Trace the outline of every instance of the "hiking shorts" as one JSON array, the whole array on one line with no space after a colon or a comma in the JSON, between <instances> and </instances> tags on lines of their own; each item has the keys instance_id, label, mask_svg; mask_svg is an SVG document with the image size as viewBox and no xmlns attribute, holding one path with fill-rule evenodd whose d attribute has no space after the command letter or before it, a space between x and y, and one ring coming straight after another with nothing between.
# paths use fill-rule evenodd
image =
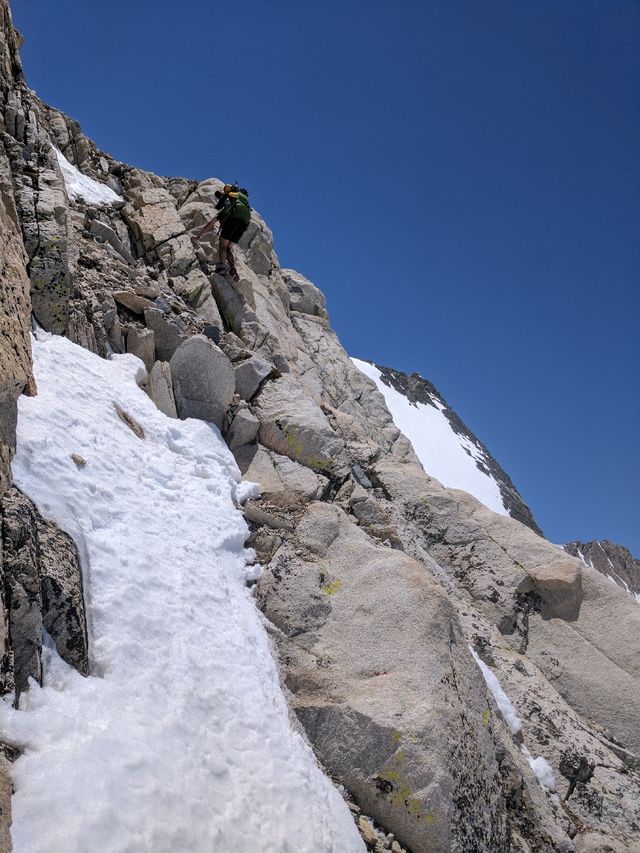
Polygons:
<instances>
[{"instance_id":1,"label":"hiking shorts","mask_svg":"<svg viewBox=\"0 0 640 853\"><path fill-rule=\"evenodd\" d=\"M236 243L239 241L247 229L248 224L242 220L233 218L229 218L222 224L220 238Z\"/></svg>"}]
</instances>

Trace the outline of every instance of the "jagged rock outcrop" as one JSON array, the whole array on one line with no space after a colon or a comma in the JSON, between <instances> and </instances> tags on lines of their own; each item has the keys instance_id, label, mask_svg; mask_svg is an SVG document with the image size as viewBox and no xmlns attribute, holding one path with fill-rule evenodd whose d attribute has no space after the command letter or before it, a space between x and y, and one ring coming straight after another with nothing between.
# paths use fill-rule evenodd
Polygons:
<instances>
[{"instance_id":1,"label":"jagged rock outcrop","mask_svg":"<svg viewBox=\"0 0 640 853\"><path fill-rule=\"evenodd\" d=\"M640 560L634 558L628 549L607 540L597 540L586 543L572 542L563 546L567 552L580 559L586 565L600 572L627 592L634 596L640 601Z\"/></svg>"},{"instance_id":2,"label":"jagged rock outcrop","mask_svg":"<svg viewBox=\"0 0 640 853\"><path fill-rule=\"evenodd\" d=\"M38 322L104 357L128 351L143 360L148 376L143 386L166 415L210 419L222 429L245 478L261 483L262 495L245 506L252 544L265 568L255 594L270 622L294 708L322 762L375 820L414 853L425 851L589 851L634 849L640 825L640 664L640 611L634 599L585 562L544 540L504 471L490 467L515 518L496 515L466 493L445 488L423 470L408 440L397 429L377 387L352 364L330 327L324 298L316 286L294 271L280 269L270 231L256 212L237 252L238 285L214 274L215 238L195 239L195 234L212 215L219 180L164 179L117 161L84 137L77 123L40 102L24 85L6 0L0 0L1 124L0 151L2 298L11 309L0 338L1 392L10 403L0 432L3 483L7 484L17 395L29 385L28 280ZM4 515L14 560L9 589L26 615L20 641L19 683L39 668L38 613L63 654L81 669L87 658L79 575L69 542L14 494ZM470 646L498 678L521 722L517 728L487 688ZM387 370L384 375L410 396L438 393L424 380ZM67 185L74 168L85 182L84 196ZM549 763L554 778L539 782L541 760ZM477 441L448 409L452 427ZM63 553L51 566L46 554Z\"/></svg>"},{"instance_id":3,"label":"jagged rock outcrop","mask_svg":"<svg viewBox=\"0 0 640 853\"><path fill-rule=\"evenodd\" d=\"M83 675L89 673L88 641L81 571L77 550L72 539L52 522L44 519L30 500L17 489L12 487L0 501L2 556L2 575L5 610L5 628L9 637L9 651L4 654L2 669L2 694L14 690L17 705L21 693L28 689L30 677L42 684L42 637L44 628L52 639L60 656Z\"/></svg>"}]
</instances>

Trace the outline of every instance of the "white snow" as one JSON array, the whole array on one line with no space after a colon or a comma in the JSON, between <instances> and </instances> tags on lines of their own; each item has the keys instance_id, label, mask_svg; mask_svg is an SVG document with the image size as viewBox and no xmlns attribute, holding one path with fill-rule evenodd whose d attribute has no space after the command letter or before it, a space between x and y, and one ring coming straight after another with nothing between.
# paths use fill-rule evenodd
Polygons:
<instances>
[{"instance_id":1,"label":"white snow","mask_svg":"<svg viewBox=\"0 0 640 853\"><path fill-rule=\"evenodd\" d=\"M556 792L556 787L555 777L551 767L544 757L533 758L527 748L523 747L522 751L525 755L531 768L538 779L541 786L551 792Z\"/></svg>"},{"instance_id":2,"label":"white snow","mask_svg":"<svg viewBox=\"0 0 640 853\"><path fill-rule=\"evenodd\" d=\"M522 729L522 723L508 697L502 688L497 677L487 665L482 660L473 648L469 646L470 652L481 671L485 681L496 702L497 705L510 730L513 734L517 734Z\"/></svg>"},{"instance_id":3,"label":"white snow","mask_svg":"<svg viewBox=\"0 0 640 853\"><path fill-rule=\"evenodd\" d=\"M425 471L446 487L461 489L473 495L488 508L503 515L508 515L496 479L477 468L476 461L484 462L483 451L467 437L455 433L443 412L444 406L436 396L431 397L435 406L420 403L412 404L405 396L382 381L380 369L366 362L352 358L354 365L363 373L373 380L382 394L396 426L410 441Z\"/></svg>"},{"instance_id":4,"label":"white snow","mask_svg":"<svg viewBox=\"0 0 640 853\"><path fill-rule=\"evenodd\" d=\"M590 560L588 562L586 559L583 554L579 548L577 548L578 555L580 559L585 567L593 569L593 565Z\"/></svg>"},{"instance_id":5,"label":"white snow","mask_svg":"<svg viewBox=\"0 0 640 853\"><path fill-rule=\"evenodd\" d=\"M200 421L166 419L134 382L142 363L129 354L106 361L62 338L40 333L33 346L38 397L20 399L15 480L45 514L74 536L82 558L90 629L92 677L83 678L63 662L49 643L45 649L45 686L23 694L19 712L0 702L2 734L25 749L15 764L12 833L15 853L260 853L354 853L365 849L342 797L319 769L309 746L292 724L268 640L245 580L253 554L243 549L247 528L234 502L247 497L250 487L238 486L239 472L216 427ZM116 416L114 401L145 428L142 441ZM79 470L69 456L78 452L88 463Z\"/></svg>"},{"instance_id":6,"label":"white snow","mask_svg":"<svg viewBox=\"0 0 640 853\"><path fill-rule=\"evenodd\" d=\"M498 679L491 669L485 664L470 644L468 647L471 654L481 671L485 681L501 713L511 732L515 735L522 731L522 722L515 709L502 687ZM556 792L555 778L551 767L544 757L533 757L526 745L522 744L520 748L541 786L551 792Z\"/></svg>"},{"instance_id":7,"label":"white snow","mask_svg":"<svg viewBox=\"0 0 640 853\"><path fill-rule=\"evenodd\" d=\"M80 172L77 167L70 163L58 149L54 148L62 173L68 196L74 199L82 197L86 203L108 205L118 201L122 201L121 197L108 186L89 177Z\"/></svg>"}]
</instances>

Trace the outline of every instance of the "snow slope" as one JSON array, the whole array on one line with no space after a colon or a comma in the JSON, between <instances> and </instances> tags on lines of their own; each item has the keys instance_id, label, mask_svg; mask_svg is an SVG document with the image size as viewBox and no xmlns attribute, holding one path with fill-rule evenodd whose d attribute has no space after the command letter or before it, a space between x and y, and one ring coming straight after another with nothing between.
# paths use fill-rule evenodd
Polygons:
<instances>
[{"instance_id":1,"label":"snow slope","mask_svg":"<svg viewBox=\"0 0 640 853\"><path fill-rule=\"evenodd\" d=\"M201 421L166 419L134 382L143 364L129 354L106 361L62 338L40 333L33 346L38 397L20 399L18 448L14 464L15 481L44 512L75 537L83 562L92 654L91 676L85 679L61 661L50 647L45 652L45 688L34 686L22 698L19 712L0 702L0 723L6 737L26 747L14 766L13 835L15 853L353 853L365 850L343 799L319 769L308 745L292 726L261 617L245 584L249 553L242 548L248 529L234 501L240 490L237 466L216 428ZM116 415L114 401L145 428L146 437L140 440ZM69 454L84 456L86 467L77 468Z\"/></svg>"},{"instance_id":2,"label":"snow slope","mask_svg":"<svg viewBox=\"0 0 640 853\"><path fill-rule=\"evenodd\" d=\"M110 187L83 174L74 165L69 162L59 150L54 148L61 169L67 193L70 198L75 199L82 197L89 204L104 204L109 205L122 200Z\"/></svg>"},{"instance_id":3,"label":"snow slope","mask_svg":"<svg viewBox=\"0 0 640 853\"><path fill-rule=\"evenodd\" d=\"M398 391L381 380L381 371L370 363L352 358L354 365L363 373L373 380L384 397L395 424L410 441L425 471L446 487L461 489L473 495L488 508L503 515L509 514L504 505L497 482L490 474L485 473L477 466L476 461L483 462L482 450L465 436L454 432L448 420L442 413L443 406L436 397L432 397L434 406L418 402L414 404Z\"/></svg>"}]
</instances>

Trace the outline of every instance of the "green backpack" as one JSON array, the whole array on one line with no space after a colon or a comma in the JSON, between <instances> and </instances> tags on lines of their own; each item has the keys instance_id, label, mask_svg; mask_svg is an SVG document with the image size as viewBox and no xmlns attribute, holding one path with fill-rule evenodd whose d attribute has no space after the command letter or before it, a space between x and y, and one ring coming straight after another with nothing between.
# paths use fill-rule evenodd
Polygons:
<instances>
[{"instance_id":1,"label":"green backpack","mask_svg":"<svg viewBox=\"0 0 640 853\"><path fill-rule=\"evenodd\" d=\"M230 199L228 218L231 218L242 221L248 224L250 222L251 214L251 209L247 195L238 190L236 198Z\"/></svg>"}]
</instances>

